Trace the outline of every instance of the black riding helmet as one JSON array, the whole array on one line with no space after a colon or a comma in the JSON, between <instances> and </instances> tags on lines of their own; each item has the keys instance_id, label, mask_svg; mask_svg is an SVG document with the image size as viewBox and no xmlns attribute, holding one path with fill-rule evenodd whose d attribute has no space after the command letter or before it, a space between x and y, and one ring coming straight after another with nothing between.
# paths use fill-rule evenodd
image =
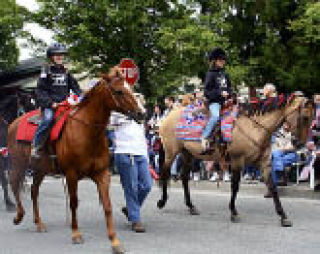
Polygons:
<instances>
[{"instance_id":1,"label":"black riding helmet","mask_svg":"<svg viewBox=\"0 0 320 254\"><path fill-rule=\"evenodd\" d=\"M55 42L51 44L48 48L46 52L47 56L47 58L49 58L56 54L67 54L67 49L65 45L60 43Z\"/></svg>"},{"instance_id":2,"label":"black riding helmet","mask_svg":"<svg viewBox=\"0 0 320 254\"><path fill-rule=\"evenodd\" d=\"M226 52L223 49L219 48L215 48L209 53L208 58L209 61L220 59L225 60L227 60Z\"/></svg>"}]
</instances>

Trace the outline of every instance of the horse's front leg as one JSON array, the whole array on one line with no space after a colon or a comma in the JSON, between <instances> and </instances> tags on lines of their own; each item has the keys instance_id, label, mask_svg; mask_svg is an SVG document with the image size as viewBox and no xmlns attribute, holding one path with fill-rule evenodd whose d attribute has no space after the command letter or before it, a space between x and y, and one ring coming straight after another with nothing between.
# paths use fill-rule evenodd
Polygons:
<instances>
[{"instance_id":1,"label":"horse's front leg","mask_svg":"<svg viewBox=\"0 0 320 254\"><path fill-rule=\"evenodd\" d=\"M275 207L275 209L278 215L280 216L281 224L282 227L290 227L292 226L292 222L288 219L283 209L279 196L277 188L273 181L271 175L268 180L267 184L269 191L272 195Z\"/></svg>"},{"instance_id":2,"label":"horse's front leg","mask_svg":"<svg viewBox=\"0 0 320 254\"><path fill-rule=\"evenodd\" d=\"M239 189L241 173L239 168L234 168L232 172L231 181L231 199L229 204L229 208L231 213L231 221L234 222L239 222L240 220L237 209L236 208L235 203Z\"/></svg>"},{"instance_id":3,"label":"horse's front leg","mask_svg":"<svg viewBox=\"0 0 320 254\"><path fill-rule=\"evenodd\" d=\"M34 224L35 223L37 228L37 232L47 232L45 224L43 223L39 213L39 207L38 200L39 192L39 188L44 178L45 174L42 169L35 170L35 171L33 179L33 183L31 189L31 198L33 202Z\"/></svg>"},{"instance_id":4,"label":"horse's front leg","mask_svg":"<svg viewBox=\"0 0 320 254\"><path fill-rule=\"evenodd\" d=\"M78 184L78 179L77 175L74 171L70 170L66 173L66 177L68 189L70 200L70 204L72 220L71 226L72 230L72 242L75 244L79 244L83 243L83 240L82 235L78 230L77 214L78 200L77 194Z\"/></svg>"},{"instance_id":5,"label":"horse's front leg","mask_svg":"<svg viewBox=\"0 0 320 254\"><path fill-rule=\"evenodd\" d=\"M110 180L110 176L108 171L104 170L99 174L93 177L93 181L97 184L97 186L99 193L100 199L102 203L105 214L106 222L107 226L108 236L111 242L113 253L121 254L124 253L124 249L119 239L117 238L116 233L114 228L114 224L112 212L112 207L109 194Z\"/></svg>"}]
</instances>

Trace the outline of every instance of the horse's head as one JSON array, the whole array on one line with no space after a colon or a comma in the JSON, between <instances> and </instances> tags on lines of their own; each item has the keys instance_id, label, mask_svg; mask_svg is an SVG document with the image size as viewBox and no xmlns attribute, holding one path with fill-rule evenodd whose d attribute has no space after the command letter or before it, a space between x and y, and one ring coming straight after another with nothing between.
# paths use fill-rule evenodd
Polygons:
<instances>
[{"instance_id":1,"label":"horse's head","mask_svg":"<svg viewBox=\"0 0 320 254\"><path fill-rule=\"evenodd\" d=\"M130 86L125 80L120 68L116 66L117 67L113 67L107 75L102 75L103 80L106 82L106 87L110 94L109 103L108 107L112 110L120 112L131 117L137 121L142 120L146 112L141 100L133 92Z\"/></svg>"},{"instance_id":2,"label":"horse's head","mask_svg":"<svg viewBox=\"0 0 320 254\"><path fill-rule=\"evenodd\" d=\"M289 122L291 126L291 130L294 136L296 137L300 144L304 144L306 142L308 134L308 131L312 121L314 113L314 104L312 100L308 99L305 97L299 96L295 96L292 100L292 102L288 105L285 116L287 122L288 121Z\"/></svg>"}]
</instances>

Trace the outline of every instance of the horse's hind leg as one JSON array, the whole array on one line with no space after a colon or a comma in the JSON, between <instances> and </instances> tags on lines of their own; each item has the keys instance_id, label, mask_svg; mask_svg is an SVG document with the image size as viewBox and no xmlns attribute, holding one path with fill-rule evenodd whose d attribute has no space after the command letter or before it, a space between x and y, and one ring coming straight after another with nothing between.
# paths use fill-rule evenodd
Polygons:
<instances>
[{"instance_id":1,"label":"horse's hind leg","mask_svg":"<svg viewBox=\"0 0 320 254\"><path fill-rule=\"evenodd\" d=\"M12 160L12 168L9 172L9 179L13 195L14 195L16 203L16 215L13 221L15 225L20 224L24 216L25 212L22 204L20 194L21 196L21 188L23 183L24 175L24 168L17 166L20 165L24 165L24 164L15 160Z\"/></svg>"},{"instance_id":2,"label":"horse's hind leg","mask_svg":"<svg viewBox=\"0 0 320 254\"><path fill-rule=\"evenodd\" d=\"M162 189L162 195L161 199L159 199L157 203L157 207L160 209L164 208L168 199L167 189L168 187L168 182L170 175L170 167L165 167L165 165L161 171L160 176L160 185Z\"/></svg>"},{"instance_id":3,"label":"horse's hind leg","mask_svg":"<svg viewBox=\"0 0 320 254\"><path fill-rule=\"evenodd\" d=\"M281 221L281 226L286 227L290 227L292 226L292 222L288 219L282 207L282 205L280 201L278 192L277 188L273 182L272 178L270 175L267 185L269 190L272 195L275 207L275 209L277 213L280 217Z\"/></svg>"},{"instance_id":4,"label":"horse's hind leg","mask_svg":"<svg viewBox=\"0 0 320 254\"><path fill-rule=\"evenodd\" d=\"M74 170L68 169L70 170L66 173L66 177L68 189L70 200L70 204L72 220L71 226L72 230L72 241L74 244L78 244L83 243L83 240L82 235L78 230L77 214L78 200L77 194L78 184L78 179L77 175Z\"/></svg>"},{"instance_id":5,"label":"horse's hind leg","mask_svg":"<svg viewBox=\"0 0 320 254\"><path fill-rule=\"evenodd\" d=\"M111 242L113 253L121 254L124 253L124 249L120 241L117 237L115 232L113 219L112 212L112 207L109 194L110 178L109 172L105 169L104 171L97 175L93 177L93 181L97 184L97 188L99 192L100 199L102 203L105 214L107 226L108 234L108 236Z\"/></svg>"},{"instance_id":6,"label":"horse's hind leg","mask_svg":"<svg viewBox=\"0 0 320 254\"><path fill-rule=\"evenodd\" d=\"M182 156L183 162L182 173L181 175L184 192L185 202L186 205L189 209L191 215L199 215L200 213L197 208L193 205L191 200L190 193L189 185L188 185L192 162L192 155L189 153L185 151L183 151Z\"/></svg>"},{"instance_id":7,"label":"horse's hind leg","mask_svg":"<svg viewBox=\"0 0 320 254\"><path fill-rule=\"evenodd\" d=\"M239 191L239 187L241 174L240 170L238 168L234 168L233 172L232 170L231 183L231 199L229 204L229 208L231 213L231 221L234 222L239 222L240 218L239 217L238 212L236 208L235 203L238 191Z\"/></svg>"},{"instance_id":8,"label":"horse's hind leg","mask_svg":"<svg viewBox=\"0 0 320 254\"><path fill-rule=\"evenodd\" d=\"M33 179L33 183L31 189L31 198L33 202L34 224L35 223L37 228L37 232L46 232L46 227L44 223L43 223L39 214L39 207L38 200L39 192L39 188L43 180L45 175L41 169L39 169L35 171Z\"/></svg>"},{"instance_id":9,"label":"horse's hind leg","mask_svg":"<svg viewBox=\"0 0 320 254\"><path fill-rule=\"evenodd\" d=\"M8 191L8 181L5 173L6 167L6 161L4 161L9 159L4 157L3 157L1 158L0 159L0 177L3 190L4 194L4 199L6 206L7 211L11 212L16 210L16 208L15 204L11 201Z\"/></svg>"}]
</instances>

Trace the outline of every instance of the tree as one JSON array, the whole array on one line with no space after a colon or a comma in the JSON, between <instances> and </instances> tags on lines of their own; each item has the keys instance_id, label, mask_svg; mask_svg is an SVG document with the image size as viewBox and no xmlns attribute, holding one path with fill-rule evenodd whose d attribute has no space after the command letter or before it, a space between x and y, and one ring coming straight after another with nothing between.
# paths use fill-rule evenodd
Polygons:
<instances>
[{"instance_id":1,"label":"tree","mask_svg":"<svg viewBox=\"0 0 320 254\"><path fill-rule=\"evenodd\" d=\"M196 76L203 78L207 67L206 53L215 46L221 46L230 49L227 37L220 31L227 29L221 18L217 19L206 14L198 16L194 14L194 10L190 9L188 5L179 4L179 1L153 0L138 1L134 0L102 0L98 1L88 0L71 1L57 0L38 0L41 9L34 15L34 20L55 32L57 40L67 43L70 47L70 57L75 61L94 73L102 70L106 70L111 66L119 63L121 58L129 57L135 60L140 70L139 88L149 100L153 101L157 98L173 92L189 77ZM232 51L230 59L236 59L236 49ZM235 71L239 79L239 72Z\"/></svg>"},{"instance_id":2,"label":"tree","mask_svg":"<svg viewBox=\"0 0 320 254\"><path fill-rule=\"evenodd\" d=\"M23 25L24 15L27 11L25 9L20 7L16 4L14 0L2 0L0 3L0 70L5 71L13 68L17 64L19 53L16 43L16 37L21 33Z\"/></svg>"},{"instance_id":3,"label":"tree","mask_svg":"<svg viewBox=\"0 0 320 254\"><path fill-rule=\"evenodd\" d=\"M320 67L320 3L318 2L308 4L305 8L303 15L291 22L289 27L295 34L292 40L293 50L295 60L291 69L291 73L294 78L292 82L294 86L311 94L319 92L319 85L320 75L319 71Z\"/></svg>"}]
</instances>

